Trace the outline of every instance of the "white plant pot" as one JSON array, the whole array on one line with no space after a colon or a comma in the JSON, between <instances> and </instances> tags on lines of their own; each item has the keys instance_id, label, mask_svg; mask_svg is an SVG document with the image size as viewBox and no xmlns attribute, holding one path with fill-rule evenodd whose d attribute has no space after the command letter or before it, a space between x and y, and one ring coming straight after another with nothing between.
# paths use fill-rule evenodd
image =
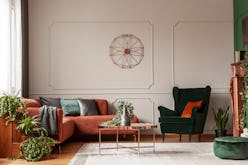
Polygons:
<instances>
[{"instance_id":1,"label":"white plant pot","mask_svg":"<svg viewBox=\"0 0 248 165\"><path fill-rule=\"evenodd\" d=\"M248 138L248 128L244 128L243 130L243 134L242 132L241 137L243 137Z\"/></svg>"}]
</instances>

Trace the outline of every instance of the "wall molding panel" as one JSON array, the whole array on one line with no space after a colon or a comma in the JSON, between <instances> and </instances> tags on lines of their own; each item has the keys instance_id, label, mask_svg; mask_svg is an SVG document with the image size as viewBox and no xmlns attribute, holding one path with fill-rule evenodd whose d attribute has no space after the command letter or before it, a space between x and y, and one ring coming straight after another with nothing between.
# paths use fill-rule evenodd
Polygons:
<instances>
[{"instance_id":1,"label":"wall molding panel","mask_svg":"<svg viewBox=\"0 0 248 165\"><path fill-rule=\"evenodd\" d=\"M154 84L153 39L153 24L149 21L92 21L88 22L56 21L49 26L49 44L50 49L49 58L49 85L52 90L112 90L116 89L120 90L125 89L150 89ZM134 34L138 36L144 44L145 50L144 58L139 65L131 69L122 69L114 65L111 61L109 55L109 46L113 39L123 33L128 34ZM58 74L60 70L64 70L63 74ZM99 36L98 40L93 39ZM99 82L98 77L101 77ZM102 76L97 76L98 74Z\"/></svg>"},{"instance_id":2,"label":"wall molding panel","mask_svg":"<svg viewBox=\"0 0 248 165\"><path fill-rule=\"evenodd\" d=\"M173 26L173 81L174 85L181 84L185 84L185 86L199 86L210 85L214 91L217 91L216 93L223 93L218 91L223 91L228 92L229 86L230 73L226 72L233 60L232 53L232 40L227 40L231 37L225 34L232 34L232 21L228 20L192 20L190 21L177 21ZM229 50L219 47L221 42L226 42L226 44L230 45ZM223 73L225 73L225 79L221 79L221 81L217 79L211 79L211 77L223 77ZM212 31L212 35L208 35L207 31ZM221 56L224 58L220 64ZM226 54L229 54L229 58L226 58ZM207 49L209 52L205 53Z\"/></svg>"},{"instance_id":3,"label":"wall molding panel","mask_svg":"<svg viewBox=\"0 0 248 165\"><path fill-rule=\"evenodd\" d=\"M114 106L117 102L121 100L126 101L127 101L133 104L134 108L134 114L138 116L139 116L139 121L142 122L146 122L155 123L154 103L154 101L150 98L139 98L137 97L133 98L119 97L121 98L116 98L111 104Z\"/></svg>"}]
</instances>

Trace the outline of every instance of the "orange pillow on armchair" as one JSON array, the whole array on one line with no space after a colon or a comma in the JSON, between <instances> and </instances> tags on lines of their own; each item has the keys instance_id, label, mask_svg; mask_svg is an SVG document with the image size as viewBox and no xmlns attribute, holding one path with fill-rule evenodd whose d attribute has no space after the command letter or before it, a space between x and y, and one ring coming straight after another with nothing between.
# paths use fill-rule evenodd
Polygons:
<instances>
[{"instance_id":1,"label":"orange pillow on armchair","mask_svg":"<svg viewBox=\"0 0 248 165\"><path fill-rule=\"evenodd\" d=\"M196 107L200 108L202 103L202 100L198 101L192 102L189 102L187 103L181 115L181 117L186 118L191 118L193 108Z\"/></svg>"}]
</instances>

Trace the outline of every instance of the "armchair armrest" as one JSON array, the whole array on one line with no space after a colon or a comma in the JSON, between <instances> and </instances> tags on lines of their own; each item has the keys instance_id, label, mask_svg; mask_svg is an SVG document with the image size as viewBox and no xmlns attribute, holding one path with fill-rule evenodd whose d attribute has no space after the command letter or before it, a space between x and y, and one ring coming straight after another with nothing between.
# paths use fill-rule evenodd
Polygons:
<instances>
[{"instance_id":1,"label":"armchair armrest","mask_svg":"<svg viewBox=\"0 0 248 165\"><path fill-rule=\"evenodd\" d=\"M62 131L63 123L63 112L61 108L57 108L56 112L57 122L57 135L55 135L52 137L60 142L58 143L61 143L63 138L62 134L63 135Z\"/></svg>"},{"instance_id":2,"label":"armchair armrest","mask_svg":"<svg viewBox=\"0 0 248 165\"><path fill-rule=\"evenodd\" d=\"M158 106L158 110L160 111L160 116L176 116L177 114L177 112L169 109L163 106Z\"/></svg>"}]
</instances>

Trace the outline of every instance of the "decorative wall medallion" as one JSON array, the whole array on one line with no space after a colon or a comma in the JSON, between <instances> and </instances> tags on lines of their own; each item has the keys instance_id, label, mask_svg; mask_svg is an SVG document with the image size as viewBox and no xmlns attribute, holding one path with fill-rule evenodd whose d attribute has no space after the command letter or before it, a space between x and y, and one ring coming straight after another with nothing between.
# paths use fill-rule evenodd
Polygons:
<instances>
[{"instance_id":1,"label":"decorative wall medallion","mask_svg":"<svg viewBox=\"0 0 248 165\"><path fill-rule=\"evenodd\" d=\"M124 34L114 38L110 46L110 56L114 64L115 64L121 68L125 69L129 69L133 68L139 64L142 60L144 56L144 46L140 39L134 35L132 34Z\"/></svg>"}]
</instances>

